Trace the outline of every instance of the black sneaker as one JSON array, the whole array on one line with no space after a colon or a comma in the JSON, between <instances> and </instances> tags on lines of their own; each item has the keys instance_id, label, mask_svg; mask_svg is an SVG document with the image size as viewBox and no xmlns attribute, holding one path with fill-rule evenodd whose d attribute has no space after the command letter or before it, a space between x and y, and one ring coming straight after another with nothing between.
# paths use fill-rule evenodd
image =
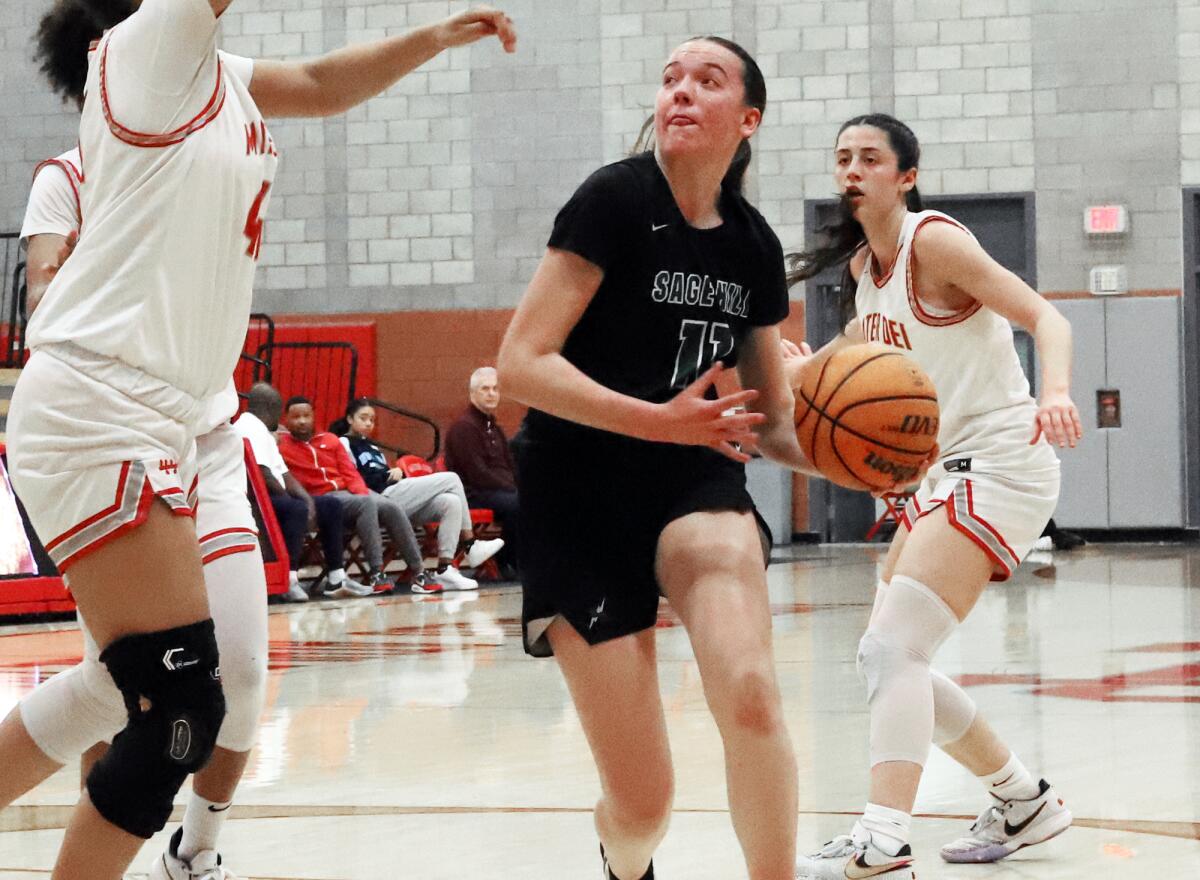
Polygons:
<instances>
[{"instance_id":1,"label":"black sneaker","mask_svg":"<svg viewBox=\"0 0 1200 880\"><path fill-rule=\"evenodd\" d=\"M1086 540L1081 536L1075 533L1059 529L1050 535L1054 548L1058 550L1069 551L1077 548L1086 545Z\"/></svg>"},{"instance_id":2,"label":"black sneaker","mask_svg":"<svg viewBox=\"0 0 1200 880\"><path fill-rule=\"evenodd\" d=\"M620 880L611 871L608 864L603 845L601 843L600 848L602 859L604 874L604 880ZM654 872L652 861L645 874L639 880L654 880Z\"/></svg>"}]
</instances>

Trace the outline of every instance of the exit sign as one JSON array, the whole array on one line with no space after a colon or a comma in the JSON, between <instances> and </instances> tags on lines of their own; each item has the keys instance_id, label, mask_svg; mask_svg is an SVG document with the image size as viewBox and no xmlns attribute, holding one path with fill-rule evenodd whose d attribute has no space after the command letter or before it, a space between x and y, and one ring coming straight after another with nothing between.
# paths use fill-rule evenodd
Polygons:
<instances>
[{"instance_id":1,"label":"exit sign","mask_svg":"<svg viewBox=\"0 0 1200 880\"><path fill-rule=\"evenodd\" d=\"M1128 228L1128 214L1124 205L1102 205L1100 206L1090 206L1085 209L1084 218L1085 232L1090 235L1118 235L1126 233Z\"/></svg>"}]
</instances>

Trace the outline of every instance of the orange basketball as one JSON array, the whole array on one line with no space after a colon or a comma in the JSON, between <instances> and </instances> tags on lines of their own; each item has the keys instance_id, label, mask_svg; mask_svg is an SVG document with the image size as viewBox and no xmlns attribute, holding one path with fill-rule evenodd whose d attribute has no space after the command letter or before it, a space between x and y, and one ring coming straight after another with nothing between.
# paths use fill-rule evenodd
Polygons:
<instances>
[{"instance_id":1,"label":"orange basketball","mask_svg":"<svg viewBox=\"0 0 1200 880\"><path fill-rule=\"evenodd\" d=\"M817 358L806 365L796 392L795 426L802 449L809 460L827 479L844 487L866 491L886 489L898 482L904 483L917 475L920 465L935 445L940 418L935 388L915 360L894 349L873 343L850 346Z\"/></svg>"}]
</instances>

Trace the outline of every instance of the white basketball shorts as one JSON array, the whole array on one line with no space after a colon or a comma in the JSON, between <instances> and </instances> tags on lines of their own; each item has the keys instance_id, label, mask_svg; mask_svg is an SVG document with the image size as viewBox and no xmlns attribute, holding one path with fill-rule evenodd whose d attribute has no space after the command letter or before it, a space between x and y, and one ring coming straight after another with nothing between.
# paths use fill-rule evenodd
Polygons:
<instances>
[{"instance_id":1,"label":"white basketball shorts","mask_svg":"<svg viewBox=\"0 0 1200 880\"><path fill-rule=\"evenodd\" d=\"M952 526L975 542L994 563L993 581L1003 581L1009 578L1039 537L1055 509L1059 497L1060 475L1057 461L1048 467L1043 453L1032 459L1029 470L979 471L972 459L946 458L931 469L905 507L901 522L910 530L919 519L943 507ZM965 460L971 469L957 470Z\"/></svg>"}]
</instances>

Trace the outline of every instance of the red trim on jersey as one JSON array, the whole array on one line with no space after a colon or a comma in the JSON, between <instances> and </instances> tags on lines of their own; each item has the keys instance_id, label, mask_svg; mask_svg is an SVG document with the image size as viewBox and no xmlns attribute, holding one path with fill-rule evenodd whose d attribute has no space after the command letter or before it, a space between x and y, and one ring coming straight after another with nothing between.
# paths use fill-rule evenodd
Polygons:
<instances>
[{"instance_id":1,"label":"red trim on jersey","mask_svg":"<svg viewBox=\"0 0 1200 880\"><path fill-rule=\"evenodd\" d=\"M132 146L146 148L162 148L178 144L207 125L219 115L224 104L226 91L224 86L223 65L218 58L216 82L213 93L208 102L194 118L182 126L170 132L155 134L138 132L123 126L113 118L107 91L106 74L107 59L110 41L106 41L101 54L99 72L101 104L105 120L112 134L120 140Z\"/></svg>"},{"instance_id":2,"label":"red trim on jersey","mask_svg":"<svg viewBox=\"0 0 1200 880\"><path fill-rule=\"evenodd\" d=\"M876 269L878 262L873 252L868 251L868 256L866 269L872 281L877 289L882 289L892 278L899 260L900 254L903 248L898 245L896 253L887 271L882 279L878 278L876 273Z\"/></svg>"},{"instance_id":3,"label":"red trim on jersey","mask_svg":"<svg viewBox=\"0 0 1200 880\"><path fill-rule=\"evenodd\" d=\"M68 179L74 196L76 207L78 224L82 226L82 213L79 186L82 181L82 173L68 161L58 158L44 160L36 166L33 174L34 180L42 170L48 166L58 167Z\"/></svg>"},{"instance_id":4,"label":"red trim on jersey","mask_svg":"<svg viewBox=\"0 0 1200 880\"><path fill-rule=\"evenodd\" d=\"M233 546L219 550L207 555L202 556L202 565L206 565L218 559L235 554L252 552L258 547L257 543L249 545L241 545Z\"/></svg>"},{"instance_id":5,"label":"red trim on jersey","mask_svg":"<svg viewBox=\"0 0 1200 880\"><path fill-rule=\"evenodd\" d=\"M919 231L928 223L932 221L947 222L969 233L965 226L949 217L934 215L924 218L918 223L910 238L908 263L906 268L908 301L915 316L921 323L932 326L947 326L962 322L969 318L982 308L982 303L976 300L971 306L950 315L942 316L933 315L926 311L922 305L914 285L915 242Z\"/></svg>"},{"instance_id":6,"label":"red trim on jersey","mask_svg":"<svg viewBox=\"0 0 1200 880\"><path fill-rule=\"evenodd\" d=\"M117 527L112 531L83 547L71 555L56 563L59 573L64 574L76 562L143 524L147 518L155 496L147 477L144 482L135 517L130 521ZM71 533L77 532L80 527L76 527ZM49 553L49 544L46 549Z\"/></svg>"}]
</instances>

